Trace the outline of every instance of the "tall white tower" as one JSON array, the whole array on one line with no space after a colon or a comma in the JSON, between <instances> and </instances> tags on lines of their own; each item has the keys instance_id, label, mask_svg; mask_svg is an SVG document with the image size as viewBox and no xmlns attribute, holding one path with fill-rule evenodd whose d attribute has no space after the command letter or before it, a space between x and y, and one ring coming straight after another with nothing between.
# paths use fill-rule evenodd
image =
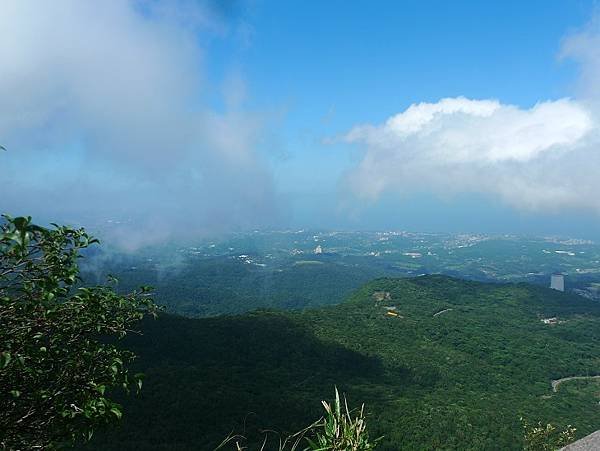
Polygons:
<instances>
[{"instance_id":1,"label":"tall white tower","mask_svg":"<svg viewBox=\"0 0 600 451\"><path fill-rule=\"evenodd\" d=\"M553 289L563 292L564 292L564 275L559 273L556 273L551 275L551 283L550 288Z\"/></svg>"}]
</instances>

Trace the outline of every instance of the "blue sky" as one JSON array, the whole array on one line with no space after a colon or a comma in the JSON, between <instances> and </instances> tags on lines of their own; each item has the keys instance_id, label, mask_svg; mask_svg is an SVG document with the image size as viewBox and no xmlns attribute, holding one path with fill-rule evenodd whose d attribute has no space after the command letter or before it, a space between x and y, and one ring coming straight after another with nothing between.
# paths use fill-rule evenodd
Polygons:
<instances>
[{"instance_id":1,"label":"blue sky","mask_svg":"<svg viewBox=\"0 0 600 451\"><path fill-rule=\"evenodd\" d=\"M308 3L307 2L256 2L249 6L244 17L253 28L251 44L242 50L232 51L229 63L242 68L250 91L249 105L260 109L279 108L285 112L279 137L285 157L275 164L280 186L294 195L299 211L295 212L299 223L326 221L332 226L367 227L392 227L396 224L432 230L512 230L528 232L585 233L597 223L594 216L577 214L577 223L560 217L512 211L500 203L467 194L445 202L423 193L409 199L385 199L378 205L370 205L365 214L352 218L327 215L333 209L339 176L353 165L357 151L344 146L323 144L323 138L344 133L357 123L382 121L413 103L434 102L444 97L491 98L528 108L540 101L574 95L577 65L558 56L562 39L589 21L595 5L588 1L529 1L484 2L406 1L402 2L336 1ZM409 219L391 211L410 211ZM323 192L327 192L330 202L323 202ZM214 53L222 52L223 46L217 45ZM227 62L216 68L223 70Z\"/></svg>"},{"instance_id":2,"label":"blue sky","mask_svg":"<svg viewBox=\"0 0 600 451\"><path fill-rule=\"evenodd\" d=\"M16 28L12 38L0 45L0 54L15 70L0 80L0 96L8 106L0 117L0 137L9 149L1 175L15 188L0 208L13 213L20 207L52 220L97 221L106 216L128 216L152 229L148 236L169 237L169 216L177 226L198 228L301 227L561 234L600 238L600 205L590 200L598 188L588 167L597 162L594 69L600 67L593 49L598 35L594 1L291 1L256 0L217 2L143 0L76 5L70 0L61 0L51 13L35 2L8 0L1 15ZM385 124L394 117L410 121L410 105L428 103L432 116L416 130ZM534 139L520 147L532 128L549 139ZM55 209L38 199L45 193L59 204ZM445 149L448 136L461 138L452 148ZM27 169L36 175L29 182L18 175ZM83 198L92 199L93 207L80 208ZM50 20L58 21L61 32L52 31ZM63 194L75 190L82 195L71 199ZM540 112L535 107L549 101Z\"/></svg>"}]
</instances>

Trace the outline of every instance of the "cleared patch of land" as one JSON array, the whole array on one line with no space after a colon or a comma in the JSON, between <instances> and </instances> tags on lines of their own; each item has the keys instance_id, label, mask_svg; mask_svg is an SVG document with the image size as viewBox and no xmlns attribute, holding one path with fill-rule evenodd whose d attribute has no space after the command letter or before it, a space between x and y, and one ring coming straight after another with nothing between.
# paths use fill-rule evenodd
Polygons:
<instances>
[{"instance_id":1,"label":"cleared patch of land","mask_svg":"<svg viewBox=\"0 0 600 451\"><path fill-rule=\"evenodd\" d=\"M378 302L386 300L391 300L391 296L389 292L385 291L377 291L373 293L373 298Z\"/></svg>"}]
</instances>

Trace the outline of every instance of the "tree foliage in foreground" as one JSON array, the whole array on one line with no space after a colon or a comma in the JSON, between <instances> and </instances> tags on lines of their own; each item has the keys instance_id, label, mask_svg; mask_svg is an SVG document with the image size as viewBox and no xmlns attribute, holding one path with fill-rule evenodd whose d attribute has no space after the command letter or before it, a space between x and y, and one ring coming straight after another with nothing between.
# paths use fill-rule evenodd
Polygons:
<instances>
[{"instance_id":1,"label":"tree foliage in foreground","mask_svg":"<svg viewBox=\"0 0 600 451\"><path fill-rule=\"evenodd\" d=\"M122 414L120 406L109 398L107 392L112 387L141 387L141 375L129 375L126 366L134 357L133 353L117 348L116 341L132 330L133 325L147 314L155 314L157 309L147 288L124 295L118 295L111 286L77 287L79 279L78 259L80 250L98 242L83 230L55 225L49 229L32 224L30 216L13 218L5 216L0 229L0 449L49 449L80 438L89 438L95 425L120 418Z\"/></svg>"}]
</instances>

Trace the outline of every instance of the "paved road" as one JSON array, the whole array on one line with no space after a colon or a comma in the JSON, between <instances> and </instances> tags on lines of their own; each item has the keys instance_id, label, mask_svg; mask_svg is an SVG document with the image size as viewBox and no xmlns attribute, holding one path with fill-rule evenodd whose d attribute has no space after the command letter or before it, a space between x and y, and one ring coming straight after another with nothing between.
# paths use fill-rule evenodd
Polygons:
<instances>
[{"instance_id":1,"label":"paved road","mask_svg":"<svg viewBox=\"0 0 600 451\"><path fill-rule=\"evenodd\" d=\"M435 317L442 314L453 310L454 309L449 308L444 310L443 310L434 314L433 317Z\"/></svg>"},{"instance_id":2,"label":"paved road","mask_svg":"<svg viewBox=\"0 0 600 451\"><path fill-rule=\"evenodd\" d=\"M598 376L577 376L567 377L556 380L552 380L551 384L554 392L557 392L558 390L559 385L564 382L572 380L583 380L600 379L600 375L596 375Z\"/></svg>"}]
</instances>

